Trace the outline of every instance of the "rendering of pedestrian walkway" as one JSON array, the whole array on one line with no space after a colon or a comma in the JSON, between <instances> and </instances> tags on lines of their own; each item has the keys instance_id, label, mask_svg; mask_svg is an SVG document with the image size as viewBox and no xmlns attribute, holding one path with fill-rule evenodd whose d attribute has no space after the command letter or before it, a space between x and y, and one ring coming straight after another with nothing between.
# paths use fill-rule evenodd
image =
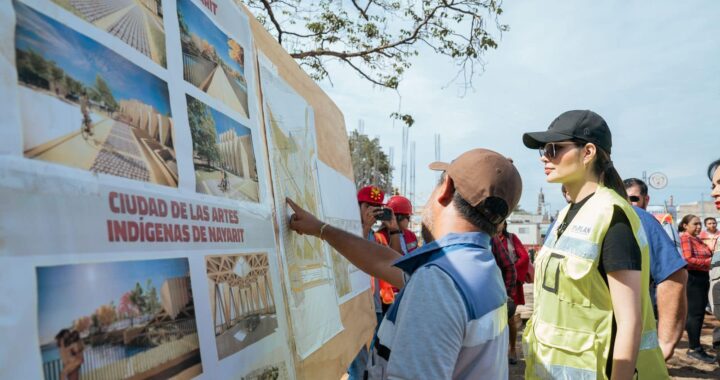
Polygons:
<instances>
[{"instance_id":1,"label":"rendering of pedestrian walkway","mask_svg":"<svg viewBox=\"0 0 720 380\"><path fill-rule=\"evenodd\" d=\"M67 8L68 3L71 11L103 30L119 38L126 43L159 64L165 66L166 55L164 50L165 38L161 15L161 10L155 0L69 0L69 2L55 1Z\"/></svg>"},{"instance_id":2,"label":"rendering of pedestrian walkway","mask_svg":"<svg viewBox=\"0 0 720 380\"><path fill-rule=\"evenodd\" d=\"M229 106L234 110L246 116L248 115L245 105L247 104L247 93L238 82L229 76L221 65L217 65L204 82L201 89L213 97L223 102Z\"/></svg>"},{"instance_id":3,"label":"rendering of pedestrian walkway","mask_svg":"<svg viewBox=\"0 0 720 380\"><path fill-rule=\"evenodd\" d=\"M79 131L26 152L26 157L47 161L61 163L65 165L100 173L171 186L177 186L177 180L168 174L168 169L163 166L162 161L153 155L152 146L152 141L145 131L122 122L95 113L94 117L93 134L85 138Z\"/></svg>"}]
</instances>

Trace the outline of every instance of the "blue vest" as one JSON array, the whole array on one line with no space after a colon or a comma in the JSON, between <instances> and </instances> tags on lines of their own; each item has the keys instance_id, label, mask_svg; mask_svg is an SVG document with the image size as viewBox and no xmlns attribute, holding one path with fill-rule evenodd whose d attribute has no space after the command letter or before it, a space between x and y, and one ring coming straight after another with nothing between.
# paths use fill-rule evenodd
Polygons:
<instances>
[{"instance_id":1,"label":"blue vest","mask_svg":"<svg viewBox=\"0 0 720 380\"><path fill-rule=\"evenodd\" d=\"M410 276L418 269L422 267L435 266L441 269L452 279L461 295L464 302L469 320L474 320L495 309L508 301L501 275L490 248L490 236L481 232L474 233L449 234L438 240L425 245L397 261L394 265ZM394 323L404 292L404 288L397 296L386 317L390 321ZM495 272L497 276L480 275Z\"/></svg>"}]
</instances>

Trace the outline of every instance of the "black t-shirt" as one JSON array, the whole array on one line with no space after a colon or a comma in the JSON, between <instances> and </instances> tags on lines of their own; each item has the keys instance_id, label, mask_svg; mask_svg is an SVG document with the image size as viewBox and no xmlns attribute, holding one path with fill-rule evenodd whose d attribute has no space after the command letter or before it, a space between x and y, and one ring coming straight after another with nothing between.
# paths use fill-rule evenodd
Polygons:
<instances>
[{"instance_id":1,"label":"black t-shirt","mask_svg":"<svg viewBox=\"0 0 720 380\"><path fill-rule=\"evenodd\" d=\"M607 232L603 240L600 255L600 261L598 265L598 270L607 284L607 273L622 270L641 270L641 262L642 258L640 248L635 239L635 237L626 214L617 206L615 206L611 222ZM593 194L592 194L579 202L572 204L563 222L558 228L558 235L561 235L564 230L571 222L578 212ZM612 371L613 351L617 328L615 317L613 314L610 346L610 350L608 358L608 364L606 368L606 374L610 379Z\"/></svg>"},{"instance_id":2,"label":"black t-shirt","mask_svg":"<svg viewBox=\"0 0 720 380\"><path fill-rule=\"evenodd\" d=\"M598 269L607 284L607 273L622 270L641 270L641 252L634 235L628 219L624 212L617 206L615 206L611 222L607 232L602 243ZM558 228L559 236L565 231L563 227L567 227L579 211L592 195L592 194L579 202L570 205L570 208L563 222Z\"/></svg>"}]
</instances>

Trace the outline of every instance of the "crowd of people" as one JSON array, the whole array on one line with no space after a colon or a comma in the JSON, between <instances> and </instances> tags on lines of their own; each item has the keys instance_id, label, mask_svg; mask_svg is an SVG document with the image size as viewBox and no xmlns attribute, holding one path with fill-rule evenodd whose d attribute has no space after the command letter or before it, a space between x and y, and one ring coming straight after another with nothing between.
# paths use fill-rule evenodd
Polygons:
<instances>
[{"instance_id":1,"label":"crowd of people","mask_svg":"<svg viewBox=\"0 0 720 380\"><path fill-rule=\"evenodd\" d=\"M358 236L323 222L288 199L291 209L290 229L323 239L361 270L371 275L378 324L369 351L363 347L348 369L349 379L508 379L509 366L518 362L517 335L521 322L515 306L525 304L523 284L533 283L533 308L522 337L526 379L669 379L666 364L685 330L689 339L688 357L708 363L720 360L708 354L699 341L706 310L720 318L720 238L716 219L686 215L678 223L678 235L646 211L650 198L646 184L637 178L622 179L611 160L612 137L605 119L590 110L567 111L553 120L546 131L525 133L522 144L539 152L547 182L561 184L567 203L547 232L542 248L532 259L517 236L508 232L506 220L519 201L522 189L521 177L511 159L488 149L471 149L449 163L433 162L429 168L442 173L422 211L421 244L408 227L413 208L408 199L396 194L385 203L383 191L374 185L361 188L357 195L364 235ZM720 211L720 159L707 168L715 204ZM720 330L713 331L713 348L720 352Z\"/></svg>"}]
</instances>

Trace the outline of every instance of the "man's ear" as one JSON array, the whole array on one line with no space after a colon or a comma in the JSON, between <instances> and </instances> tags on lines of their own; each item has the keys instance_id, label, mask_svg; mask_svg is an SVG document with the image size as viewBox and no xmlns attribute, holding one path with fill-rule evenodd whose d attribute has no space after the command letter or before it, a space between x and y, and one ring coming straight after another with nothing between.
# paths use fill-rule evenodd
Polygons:
<instances>
[{"instance_id":1,"label":"man's ear","mask_svg":"<svg viewBox=\"0 0 720 380\"><path fill-rule=\"evenodd\" d=\"M455 192L454 183L450 177L446 175L445 180L441 185L440 183L438 190L437 201L446 207L451 203Z\"/></svg>"}]
</instances>

